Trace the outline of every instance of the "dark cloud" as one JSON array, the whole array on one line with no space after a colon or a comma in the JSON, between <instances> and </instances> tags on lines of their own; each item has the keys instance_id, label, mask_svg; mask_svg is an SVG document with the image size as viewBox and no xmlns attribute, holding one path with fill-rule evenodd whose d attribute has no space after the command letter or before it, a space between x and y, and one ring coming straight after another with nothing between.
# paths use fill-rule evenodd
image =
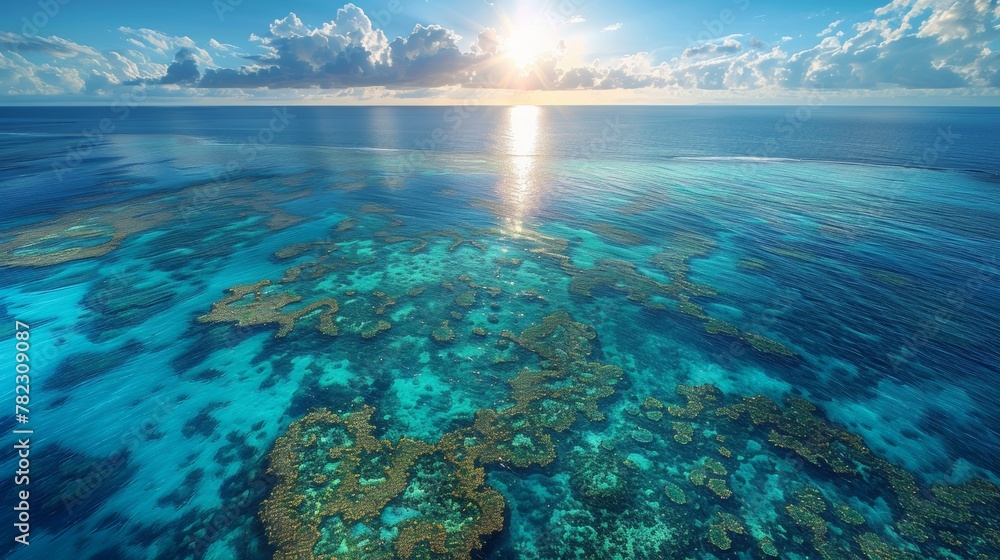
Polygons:
<instances>
[{"instance_id":1,"label":"dark cloud","mask_svg":"<svg viewBox=\"0 0 1000 560\"><path fill-rule=\"evenodd\" d=\"M462 82L462 77L475 65L476 56L463 54L457 44L458 37L448 29L435 25L424 27L418 24L407 38L397 38L389 45L392 68L390 75L390 85L420 86L450 85Z\"/></svg>"},{"instance_id":2,"label":"dark cloud","mask_svg":"<svg viewBox=\"0 0 1000 560\"><path fill-rule=\"evenodd\" d=\"M193 85L198 83L201 77L194 54L189 48L181 48L176 54L173 62L168 68L166 73L160 80L160 84Z\"/></svg>"}]
</instances>

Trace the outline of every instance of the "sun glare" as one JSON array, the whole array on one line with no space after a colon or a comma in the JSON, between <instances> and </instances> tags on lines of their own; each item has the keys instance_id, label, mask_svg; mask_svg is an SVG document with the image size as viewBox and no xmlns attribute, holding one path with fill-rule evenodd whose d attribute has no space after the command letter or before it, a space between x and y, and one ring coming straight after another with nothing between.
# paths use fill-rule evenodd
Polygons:
<instances>
[{"instance_id":1,"label":"sun glare","mask_svg":"<svg viewBox=\"0 0 1000 560\"><path fill-rule=\"evenodd\" d=\"M538 26L523 25L514 27L508 36L506 43L506 54L519 68L524 69L533 63L549 49L547 33Z\"/></svg>"}]
</instances>

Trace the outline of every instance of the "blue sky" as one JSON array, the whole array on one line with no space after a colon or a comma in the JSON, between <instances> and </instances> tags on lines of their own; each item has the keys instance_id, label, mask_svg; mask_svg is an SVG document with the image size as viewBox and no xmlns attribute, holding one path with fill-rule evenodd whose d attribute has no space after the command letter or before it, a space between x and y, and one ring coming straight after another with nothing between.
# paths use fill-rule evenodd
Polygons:
<instances>
[{"instance_id":1,"label":"blue sky","mask_svg":"<svg viewBox=\"0 0 1000 560\"><path fill-rule=\"evenodd\" d=\"M317 0L288 2L261 0L175 0L149 3L117 0L35 0L8 7L0 19L0 103L107 102L142 90L143 97L166 103L296 102L308 103L446 103L469 98L495 102L608 103L781 102L818 94L849 102L885 101L996 104L1000 81L1000 0L942 0L844 1L831 6L763 0L705 0L698 2L611 2L603 0L530 1L524 0L359 0L351 4Z\"/></svg>"}]
</instances>

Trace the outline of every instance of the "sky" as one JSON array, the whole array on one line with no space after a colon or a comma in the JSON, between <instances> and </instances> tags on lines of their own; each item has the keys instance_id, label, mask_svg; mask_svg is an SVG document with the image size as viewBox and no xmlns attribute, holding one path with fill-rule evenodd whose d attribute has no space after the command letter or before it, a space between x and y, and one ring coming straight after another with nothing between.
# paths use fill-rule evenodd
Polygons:
<instances>
[{"instance_id":1,"label":"sky","mask_svg":"<svg viewBox=\"0 0 1000 560\"><path fill-rule=\"evenodd\" d=\"M847 0L828 5L771 0L629 1L587 0L358 0L351 4L328 0L171 0L163 3L110 0L23 0L6 7L0 18L0 105L102 103L135 99L162 104L453 104L473 100L484 103L591 104L794 103L817 97L834 104L1000 105L1000 0Z\"/></svg>"}]
</instances>

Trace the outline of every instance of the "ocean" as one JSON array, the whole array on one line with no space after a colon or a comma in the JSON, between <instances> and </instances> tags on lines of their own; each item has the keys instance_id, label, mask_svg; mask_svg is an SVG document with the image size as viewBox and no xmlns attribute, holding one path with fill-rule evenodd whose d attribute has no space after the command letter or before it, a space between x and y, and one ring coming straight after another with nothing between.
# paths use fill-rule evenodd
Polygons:
<instances>
[{"instance_id":1,"label":"ocean","mask_svg":"<svg viewBox=\"0 0 1000 560\"><path fill-rule=\"evenodd\" d=\"M0 108L0 311L7 326L0 358L7 366L0 483L9 558L149 559L378 558L600 559L713 558L1000 558L1000 385L996 384L1000 358L1000 108L833 107L816 98L798 107L152 107L133 99L108 107Z\"/></svg>"}]
</instances>

